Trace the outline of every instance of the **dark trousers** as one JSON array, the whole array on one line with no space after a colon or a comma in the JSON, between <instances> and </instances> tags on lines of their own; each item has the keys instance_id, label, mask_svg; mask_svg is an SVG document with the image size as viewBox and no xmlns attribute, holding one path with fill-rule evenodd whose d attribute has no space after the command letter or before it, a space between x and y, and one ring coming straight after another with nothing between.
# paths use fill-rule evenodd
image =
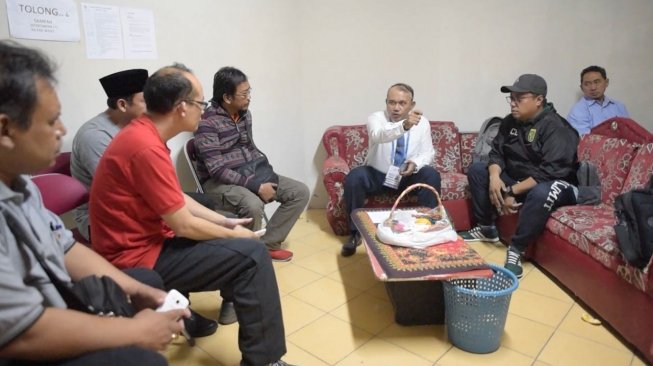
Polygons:
<instances>
[{"instance_id":1,"label":"dark trousers","mask_svg":"<svg viewBox=\"0 0 653 366\"><path fill-rule=\"evenodd\" d=\"M233 301L239 324L239 347L243 357L242 365L263 365L277 361L286 353L285 338L279 295L275 274L267 249L262 242L249 239L218 239L207 241L198 241L177 237L165 241L160 255L154 267L164 280L167 288L173 288L182 292L192 292L220 290L223 297Z\"/></svg>"},{"instance_id":2,"label":"dark trousers","mask_svg":"<svg viewBox=\"0 0 653 366\"><path fill-rule=\"evenodd\" d=\"M345 179L344 192L343 198L346 206L350 229L353 235L357 232L356 228L351 218L351 214L353 210L363 207L366 199L370 195L378 194L384 191L399 193L409 186L416 183L424 183L434 187L439 193L441 190L441 181L440 174L433 168L429 166L424 166L415 174L403 177L397 190L383 186L386 174L379 171L369 166L360 166L351 170ZM416 190L418 199L418 205L428 207L437 207L437 200L432 192L421 188Z\"/></svg>"},{"instance_id":3,"label":"dark trousers","mask_svg":"<svg viewBox=\"0 0 653 366\"><path fill-rule=\"evenodd\" d=\"M155 351L134 347L122 347L87 353L78 357L64 360L45 362L14 361L9 363L9 365L42 366L86 366L90 365L99 366L143 366L141 365L164 366L169 364L164 356Z\"/></svg>"},{"instance_id":4,"label":"dark trousers","mask_svg":"<svg viewBox=\"0 0 653 366\"><path fill-rule=\"evenodd\" d=\"M138 281L147 285L158 289L165 290L163 279L161 277L156 271L145 268L131 268L129 269L124 269L123 272Z\"/></svg>"},{"instance_id":5,"label":"dark trousers","mask_svg":"<svg viewBox=\"0 0 653 366\"><path fill-rule=\"evenodd\" d=\"M556 180L539 183L525 194L516 197L517 201L524 204L519 208L517 229L511 240L511 245L522 252L541 234L552 211L558 207L577 204L573 185L561 180ZM489 174L486 163L475 163L470 168L467 174L471 192L473 213L478 225L493 225L498 215L496 208L491 203L489 197ZM502 171L501 178L506 186L513 185L518 182Z\"/></svg>"}]
</instances>

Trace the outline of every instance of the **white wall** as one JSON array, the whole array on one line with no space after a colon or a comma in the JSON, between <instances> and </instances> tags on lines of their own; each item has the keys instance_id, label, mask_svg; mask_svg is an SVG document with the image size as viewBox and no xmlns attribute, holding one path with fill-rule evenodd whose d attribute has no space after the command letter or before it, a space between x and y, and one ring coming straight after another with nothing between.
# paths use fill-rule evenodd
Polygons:
<instances>
[{"instance_id":1,"label":"white wall","mask_svg":"<svg viewBox=\"0 0 653 366\"><path fill-rule=\"evenodd\" d=\"M276 143L285 136L280 126L297 123L300 117L296 103L289 103L287 97L296 94L301 85L297 71L299 62L297 12L293 2L256 0L241 1L191 0L184 1L132 0L90 0L84 2L151 9L154 13L158 54L158 60L90 60L86 58L84 40L78 43L17 40L24 44L41 48L54 58L60 67L57 75L59 80L58 90L62 105L62 118L68 129L63 150L70 150L75 132L84 122L106 108L106 97L98 81L100 77L123 69L134 68L145 68L152 72L173 62L182 62L192 69L203 84L206 101L211 98L213 74L222 66L230 65L238 67L248 74L254 90L254 102L251 109L255 119L254 133L258 146L267 153L280 173L292 176L305 176L303 155L296 152L304 150L303 141L297 146ZM188 190L194 187L180 149L190 134L182 134L168 143L183 186ZM3 3L0 7L0 38L7 38L9 34L5 7Z\"/></svg>"},{"instance_id":2,"label":"white wall","mask_svg":"<svg viewBox=\"0 0 653 366\"><path fill-rule=\"evenodd\" d=\"M153 9L155 18L159 59L144 61L86 60L83 43L20 41L44 49L60 63L60 90L65 121L69 127L68 148L76 130L83 122L104 108L104 97L97 78L125 68L144 67L152 71L173 61L183 62L194 69L204 86L207 99L211 96L212 74L221 66L234 65L247 73L254 90L252 106L255 139L280 173L305 181L314 193L311 206L324 208L326 197L320 175L324 152L319 138L329 125L363 123L371 112L382 109L387 87L394 82L407 82L415 88L417 103L431 120L454 120L461 130L476 130L488 116L507 114L508 107L498 87L513 82L519 74L532 72L542 75L549 83L549 98L563 116L579 96L579 71L592 63L606 67L611 83L607 94L626 103L633 118L653 131L650 107L653 91L653 48L653 0L516 1L512 0L461 1L433 0L247 0L235 1L213 0L164 1L148 0L93 0L88 2ZM184 136L170 142L183 184L190 187L186 168L177 155ZM5 8L0 6L0 37L8 37Z\"/></svg>"},{"instance_id":3,"label":"white wall","mask_svg":"<svg viewBox=\"0 0 653 366\"><path fill-rule=\"evenodd\" d=\"M362 123L372 111L383 109L386 88L394 82L407 82L415 88L417 104L430 120L453 120L463 131L476 130L488 116L506 114L510 110L498 88L511 83L522 73L539 73L549 83L549 98L564 117L580 95L579 72L593 63L606 67L611 82L607 94L626 103L633 118L653 130L651 99L653 92L653 52L650 41L653 37L653 2L649 0L631 1L590 0L582 1L549 0L545 1L526 0L456 1L414 0L401 2L390 0L302 1L302 31L301 61L303 90L301 104L306 141L314 141L307 154L314 154L308 177L316 179L314 204L325 207L325 192L319 175L324 154L323 148L316 146L323 131L328 125Z\"/></svg>"}]
</instances>

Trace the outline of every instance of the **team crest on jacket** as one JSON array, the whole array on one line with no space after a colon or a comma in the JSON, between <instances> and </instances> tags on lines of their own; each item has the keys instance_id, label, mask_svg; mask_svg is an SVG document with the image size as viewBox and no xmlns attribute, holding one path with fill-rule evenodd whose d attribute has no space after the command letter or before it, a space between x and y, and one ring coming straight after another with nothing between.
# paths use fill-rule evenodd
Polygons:
<instances>
[{"instance_id":1,"label":"team crest on jacket","mask_svg":"<svg viewBox=\"0 0 653 366\"><path fill-rule=\"evenodd\" d=\"M533 142L535 138L536 134L536 129L530 129L527 138L528 142Z\"/></svg>"}]
</instances>

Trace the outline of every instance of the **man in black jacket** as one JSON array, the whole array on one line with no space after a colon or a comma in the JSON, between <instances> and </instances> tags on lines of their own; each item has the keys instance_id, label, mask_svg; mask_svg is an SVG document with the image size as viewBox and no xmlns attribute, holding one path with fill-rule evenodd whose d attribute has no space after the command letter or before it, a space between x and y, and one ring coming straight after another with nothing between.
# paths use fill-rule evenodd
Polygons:
<instances>
[{"instance_id":1,"label":"man in black jacket","mask_svg":"<svg viewBox=\"0 0 653 366\"><path fill-rule=\"evenodd\" d=\"M575 129L546 100L547 86L544 78L533 74L526 74L519 77L512 86L502 86L501 92L511 94L506 98L511 107L511 114L506 116L494 141L488 164L478 163L471 166L468 174L474 214L478 226L460 235L468 242L479 241L498 242L499 238L494 222L497 216L519 212L517 229L511 240L507 255L505 266L520 279L522 275L521 255L543 230L551 211L561 206L576 204L577 192L576 170L578 166L577 151L579 136Z\"/></svg>"}]
</instances>

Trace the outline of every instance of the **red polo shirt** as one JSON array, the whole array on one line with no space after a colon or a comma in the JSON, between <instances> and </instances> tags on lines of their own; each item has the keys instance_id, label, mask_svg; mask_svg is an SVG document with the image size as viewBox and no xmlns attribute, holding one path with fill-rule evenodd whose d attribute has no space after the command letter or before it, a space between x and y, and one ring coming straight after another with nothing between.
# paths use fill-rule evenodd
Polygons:
<instances>
[{"instance_id":1,"label":"red polo shirt","mask_svg":"<svg viewBox=\"0 0 653 366\"><path fill-rule=\"evenodd\" d=\"M160 137L151 119L146 115L132 121L113 139L103 155L96 169L90 192L89 213L93 249L119 268L127 268L140 267L153 268L161 251L164 240L175 235L161 219L162 215L172 213L182 208L186 203L170 157L170 151Z\"/></svg>"}]
</instances>

